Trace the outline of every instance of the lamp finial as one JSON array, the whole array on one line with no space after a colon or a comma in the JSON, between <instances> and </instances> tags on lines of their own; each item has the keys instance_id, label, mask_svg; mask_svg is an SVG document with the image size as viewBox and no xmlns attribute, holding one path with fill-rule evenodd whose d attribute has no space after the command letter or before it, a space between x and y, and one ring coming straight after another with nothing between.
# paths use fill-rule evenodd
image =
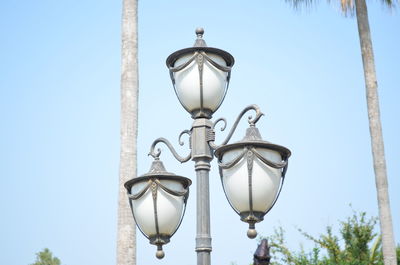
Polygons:
<instances>
[{"instance_id":1,"label":"lamp finial","mask_svg":"<svg viewBox=\"0 0 400 265\"><path fill-rule=\"evenodd\" d=\"M197 36L197 38L194 44L194 47L207 47L206 43L203 38L204 30L202 27L198 27L195 32Z\"/></svg>"},{"instance_id":2,"label":"lamp finial","mask_svg":"<svg viewBox=\"0 0 400 265\"><path fill-rule=\"evenodd\" d=\"M204 29L201 27L197 27L195 32L198 38L202 38L202 37L204 33Z\"/></svg>"}]
</instances>

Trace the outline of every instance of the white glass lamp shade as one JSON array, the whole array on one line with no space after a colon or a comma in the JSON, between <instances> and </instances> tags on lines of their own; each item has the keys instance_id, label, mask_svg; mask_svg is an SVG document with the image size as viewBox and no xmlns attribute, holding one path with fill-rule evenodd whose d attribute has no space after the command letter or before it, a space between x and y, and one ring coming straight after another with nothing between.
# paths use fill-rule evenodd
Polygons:
<instances>
[{"instance_id":1,"label":"white glass lamp shade","mask_svg":"<svg viewBox=\"0 0 400 265\"><path fill-rule=\"evenodd\" d=\"M167 172L158 157L155 157L149 172L139 177L127 181L124 185L127 190L131 209L137 225L140 231L149 239L150 243L157 246L156 257L160 259L164 257L162 246L170 241L170 237L174 234L179 227L183 217L189 193L189 186L192 184L190 179Z\"/></svg>"},{"instance_id":2,"label":"white glass lamp shade","mask_svg":"<svg viewBox=\"0 0 400 265\"><path fill-rule=\"evenodd\" d=\"M221 70L216 67L209 61L204 58L204 56L208 56L213 61L219 65L226 67L227 65L226 61L219 55L210 53L204 54L198 53L195 58L191 63L181 70L173 73L173 76L175 84L175 89L178 99L186 110L193 115L195 115L199 112L214 113L220 106L225 96L229 81L228 78L229 73ZM176 60L173 67L178 67L188 62L194 55L193 53L183 55Z\"/></svg>"},{"instance_id":3,"label":"white glass lamp shade","mask_svg":"<svg viewBox=\"0 0 400 265\"><path fill-rule=\"evenodd\" d=\"M243 110L235 122L234 129L240 119L247 111L251 109L255 110L257 114L255 119L248 120L250 125L243 140L232 144L227 144L217 147L214 154L218 158L219 170L225 194L232 208L239 214L242 221L249 224L249 229L247 232L248 238L254 238L258 235L255 229L255 224L262 221L265 215L273 207L279 196L285 176L288 164L288 159L291 154L290 150L285 147L262 140L261 136L255 124L262 115L257 106L251 105Z\"/></svg>"},{"instance_id":4,"label":"white glass lamp shade","mask_svg":"<svg viewBox=\"0 0 400 265\"><path fill-rule=\"evenodd\" d=\"M137 224L139 228L146 237L151 238L160 235L171 237L177 229L182 219L185 206L184 196L175 196L167 192L154 182L153 182L148 190L139 198L135 200L132 200L132 210ZM174 180L160 180L161 184L169 189L179 192L184 192L185 188L181 182ZM136 194L143 190L148 185L148 181L142 181L133 185L131 189L131 194Z\"/></svg>"},{"instance_id":5,"label":"white glass lamp shade","mask_svg":"<svg viewBox=\"0 0 400 265\"><path fill-rule=\"evenodd\" d=\"M265 213L270 209L274 202L279 190L282 173L282 170L268 166L253 155L250 162L247 153L238 163L230 168L222 169L222 184L228 200L233 208L238 213L252 212ZM278 164L282 162L282 158L279 152L264 148L257 148L257 152L267 159ZM237 148L227 151L222 158L222 163L226 164L231 162L243 153L243 148Z\"/></svg>"},{"instance_id":6,"label":"white glass lamp shade","mask_svg":"<svg viewBox=\"0 0 400 265\"><path fill-rule=\"evenodd\" d=\"M221 179L225 194L231 206L240 215L241 220L249 224L249 229L247 233L249 238L255 238L257 234L255 228L255 224L262 221L265 215L274 205L278 197L282 187L287 167L288 159L291 153L289 149L262 140L258 130L252 123L248 129L243 140L232 144L223 145L215 150L215 155L218 159Z\"/></svg>"},{"instance_id":7,"label":"white glass lamp shade","mask_svg":"<svg viewBox=\"0 0 400 265\"><path fill-rule=\"evenodd\" d=\"M183 106L192 116L192 118L211 118L213 113L219 108L225 96L229 83L231 69L234 64L234 59L232 55L225 51L217 48L208 47L203 38L204 28L197 28L195 32L197 37L193 47L182 49L175 52L168 56L166 63L169 70L171 79L175 89L176 94L180 102Z\"/></svg>"}]
</instances>

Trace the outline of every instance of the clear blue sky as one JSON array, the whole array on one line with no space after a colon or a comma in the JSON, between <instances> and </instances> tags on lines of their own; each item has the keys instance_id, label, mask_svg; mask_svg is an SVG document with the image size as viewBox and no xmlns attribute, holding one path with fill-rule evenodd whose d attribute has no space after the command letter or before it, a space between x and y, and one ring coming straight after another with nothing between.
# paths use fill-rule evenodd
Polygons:
<instances>
[{"instance_id":1,"label":"clear blue sky","mask_svg":"<svg viewBox=\"0 0 400 265\"><path fill-rule=\"evenodd\" d=\"M229 89L224 104L213 117L226 117L231 124L242 108L253 103L258 104L266 115L258 124L264 139L289 147L293 153L281 197L274 208L257 228L260 234L269 236L278 225L285 227L290 246L296 249L303 240L294 227L299 227L317 236L328 225L334 225L351 214L351 208L377 216L377 204L371 156L363 74L355 19L342 17L336 4L321 3L307 11L295 12L283 1L139 1L139 47L140 81L138 157L138 174L147 173L151 160L147 155L149 146L156 137L167 137L178 147L177 136L182 130L190 128L192 120L176 100L165 63L166 57L175 50L191 46L195 40L194 29L199 26L205 27L205 39L209 45L229 51L236 59ZM0 113L1 117L0 146L0 265L24 265L34 262L35 254L46 246L67 265L115 265L117 196L119 153L120 69L120 31L121 1L49 1L6 1L0 8ZM398 9L390 12L375 1L369 1L369 14L375 53L393 220L396 242L400 242L400 162L399 86L400 82L400 15ZM249 264L257 242L246 238L246 227L225 200L215 163L211 173L211 190L213 251L212 264ZM195 234L195 190L193 185L186 214L180 229L165 248L166 256L161 262L154 258L155 248L138 232L138 265L156 265L195 264L194 240ZM181 165L165 154L163 159L168 171L193 178L193 163ZM241 139L247 124L243 123L234 138ZM217 139L221 140L226 134L222 131ZM184 155L186 146L179 151Z\"/></svg>"}]
</instances>

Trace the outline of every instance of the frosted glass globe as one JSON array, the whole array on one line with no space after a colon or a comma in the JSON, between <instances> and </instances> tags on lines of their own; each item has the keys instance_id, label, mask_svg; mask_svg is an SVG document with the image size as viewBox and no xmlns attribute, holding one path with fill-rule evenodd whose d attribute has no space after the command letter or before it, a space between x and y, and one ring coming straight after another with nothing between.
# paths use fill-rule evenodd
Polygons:
<instances>
[{"instance_id":1,"label":"frosted glass globe","mask_svg":"<svg viewBox=\"0 0 400 265\"><path fill-rule=\"evenodd\" d=\"M143 196L138 199L132 201L132 206L136 222L142 232L148 237L157 235L155 214L154 209L156 208L157 210L159 234L170 235L174 234L178 227L184 211L184 196L175 196L165 192L161 187L157 187L157 194L156 199L154 202L151 188L149 188ZM169 189L176 191L183 192L184 188L181 182L170 180L160 180L161 183ZM131 189L131 194L136 194L142 190L147 184L147 180L133 185Z\"/></svg>"},{"instance_id":2,"label":"frosted glass globe","mask_svg":"<svg viewBox=\"0 0 400 265\"><path fill-rule=\"evenodd\" d=\"M216 111L223 101L226 92L227 84L227 72L221 71L216 68L204 58L203 71L203 78L202 82L203 86L202 91L200 84L200 76L198 64L195 60L182 70L174 73L175 85L176 93L181 103L187 111L191 113L192 111L206 109L212 112ZM174 67L176 67L185 63L194 55L192 54L188 54L181 57L175 62ZM207 54L212 60L221 65L226 66L226 61L221 57L214 54Z\"/></svg>"},{"instance_id":3,"label":"frosted glass globe","mask_svg":"<svg viewBox=\"0 0 400 265\"><path fill-rule=\"evenodd\" d=\"M271 207L277 195L279 187L281 175L281 170L273 168L265 164L255 156L254 157L251 182L252 190L253 211L258 212L267 212ZM250 211L250 199L249 186L250 182L247 161L247 156L245 155L236 165L228 169L223 169L223 184L226 195L233 208L239 213ZM276 163L280 163L282 160L280 153L269 149L261 148L257 148L257 151L265 158ZM226 152L223 156L222 161L224 164L234 160L236 158L243 152L243 148L238 148Z\"/></svg>"}]
</instances>

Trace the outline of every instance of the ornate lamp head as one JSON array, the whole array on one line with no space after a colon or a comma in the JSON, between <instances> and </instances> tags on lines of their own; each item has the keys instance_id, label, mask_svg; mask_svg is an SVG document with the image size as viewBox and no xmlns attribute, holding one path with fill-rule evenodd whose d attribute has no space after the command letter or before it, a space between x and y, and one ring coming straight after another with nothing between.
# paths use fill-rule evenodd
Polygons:
<instances>
[{"instance_id":1,"label":"ornate lamp head","mask_svg":"<svg viewBox=\"0 0 400 265\"><path fill-rule=\"evenodd\" d=\"M225 51L215 48L207 47L206 43L203 39L204 30L201 27L196 30L197 39L193 47L187 48L174 52L167 58L166 62L177 97L184 108L191 114L193 118L211 118L212 114L219 108L225 96L229 83L231 69L234 63L234 59L232 55Z\"/></svg>"},{"instance_id":2,"label":"ornate lamp head","mask_svg":"<svg viewBox=\"0 0 400 265\"><path fill-rule=\"evenodd\" d=\"M225 194L231 206L240 215L241 220L249 224L249 229L247 233L249 238L255 238L257 234L255 227L255 223L262 221L265 215L274 205L278 197L282 187L288 163L288 159L291 154L290 150L282 146L273 144L262 140L259 132L254 124L250 124L250 128L247 129L246 135L243 140L232 144L223 145L215 151L215 155L218 159L219 169L222 182Z\"/></svg>"},{"instance_id":3,"label":"ornate lamp head","mask_svg":"<svg viewBox=\"0 0 400 265\"><path fill-rule=\"evenodd\" d=\"M128 192L129 200L132 212L137 225L142 234L149 239L150 243L157 246L156 257L160 259L164 257L164 253L162 249L162 245L167 244L172 236L178 228L182 220L184 214L189 193L189 186L192 184L190 179L167 172L162 163L157 156L152 164L149 172L139 177L127 181L124 185Z\"/></svg>"}]
</instances>

